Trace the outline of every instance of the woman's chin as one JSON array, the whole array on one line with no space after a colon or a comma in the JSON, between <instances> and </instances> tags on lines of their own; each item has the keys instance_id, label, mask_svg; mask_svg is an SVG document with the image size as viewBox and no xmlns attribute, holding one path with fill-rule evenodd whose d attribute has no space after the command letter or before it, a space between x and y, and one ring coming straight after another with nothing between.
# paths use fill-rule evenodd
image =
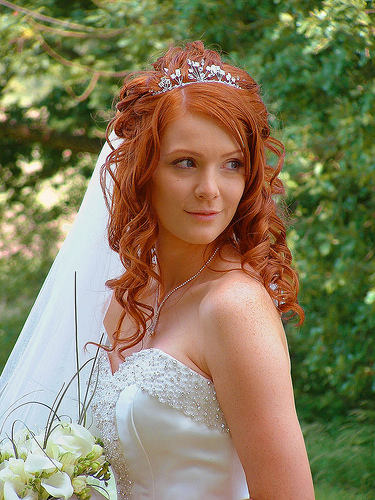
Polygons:
<instances>
[{"instance_id":1,"label":"woman's chin","mask_svg":"<svg viewBox=\"0 0 375 500\"><path fill-rule=\"evenodd\" d=\"M172 232L171 228L162 228L159 232L159 236L160 242L167 241L169 245L173 244L174 239L178 245L177 241L182 241L189 244L196 245L208 245L215 241L225 230L227 226L223 227L221 224L219 227L207 227L195 228L185 227L181 226L178 231L174 230Z\"/></svg>"},{"instance_id":2,"label":"woman's chin","mask_svg":"<svg viewBox=\"0 0 375 500\"><path fill-rule=\"evenodd\" d=\"M214 242L218 237L222 233L216 232L208 234L192 235L186 236L180 239L190 244L197 245L208 245Z\"/></svg>"}]
</instances>

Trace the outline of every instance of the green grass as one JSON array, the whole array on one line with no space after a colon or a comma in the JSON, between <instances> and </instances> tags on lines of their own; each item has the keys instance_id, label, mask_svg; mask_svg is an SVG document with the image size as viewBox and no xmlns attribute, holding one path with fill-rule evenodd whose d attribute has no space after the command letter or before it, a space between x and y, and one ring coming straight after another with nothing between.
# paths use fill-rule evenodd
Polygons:
<instances>
[{"instance_id":1,"label":"green grass","mask_svg":"<svg viewBox=\"0 0 375 500\"><path fill-rule=\"evenodd\" d=\"M371 493L365 494L352 493L344 489L321 483L321 484L316 485L315 490L316 500L368 500L374 498L374 497Z\"/></svg>"},{"instance_id":2,"label":"green grass","mask_svg":"<svg viewBox=\"0 0 375 500\"><path fill-rule=\"evenodd\" d=\"M302 425L314 480L317 500L375 500L375 426L371 421L372 417L365 418L363 413L344 420L327 423L316 422Z\"/></svg>"}]
</instances>

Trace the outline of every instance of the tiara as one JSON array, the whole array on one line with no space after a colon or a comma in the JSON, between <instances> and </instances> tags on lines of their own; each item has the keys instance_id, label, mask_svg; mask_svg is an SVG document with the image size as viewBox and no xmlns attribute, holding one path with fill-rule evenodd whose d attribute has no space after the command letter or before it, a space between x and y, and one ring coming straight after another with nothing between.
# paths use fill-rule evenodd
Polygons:
<instances>
[{"instance_id":1,"label":"tiara","mask_svg":"<svg viewBox=\"0 0 375 500\"><path fill-rule=\"evenodd\" d=\"M187 59L188 69L188 77L190 81L183 81L183 76L180 69L176 69L170 76L168 68L164 68L165 75L161 77L160 81L158 85L161 90L157 91L149 90L154 95L166 92L177 88L196 83L222 83L237 88L241 88L236 82L240 78L232 76L230 72L226 73L220 66L215 65L205 66L205 60L202 58L200 62Z\"/></svg>"}]
</instances>

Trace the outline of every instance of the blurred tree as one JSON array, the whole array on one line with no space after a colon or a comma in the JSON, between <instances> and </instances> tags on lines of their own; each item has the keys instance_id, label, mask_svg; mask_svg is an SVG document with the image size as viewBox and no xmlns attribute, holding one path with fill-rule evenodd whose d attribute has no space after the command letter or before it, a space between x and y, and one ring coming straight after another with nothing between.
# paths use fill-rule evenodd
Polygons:
<instances>
[{"instance_id":1,"label":"blurred tree","mask_svg":"<svg viewBox=\"0 0 375 500\"><path fill-rule=\"evenodd\" d=\"M289 329L297 400L304 409L325 414L343 412L373 398L375 391L375 272L374 256L375 241L375 145L375 71L373 62L375 6L372 1L356 0L271 0L260 2L249 0L172 0L52 1L23 1L20 5L1 0L0 81L0 144L2 148L0 177L3 188L0 211L8 223L5 242L20 240L22 244L4 255L14 255L0 263L2 289L9 299L3 299L3 308L9 312L15 296L24 298L27 310L37 286L40 269L44 272L55 250L57 235L48 244L40 241L31 257L22 255L22 245L30 248L44 228L57 231L54 220L61 214L68 216L76 210L85 181L91 172L95 153L99 150L112 102L125 72L139 68L173 42L201 38L215 49L219 47L237 64L247 69L264 87L264 99L270 110L270 119L278 137L286 143L288 153L284 176L288 191L288 204L291 217L290 241L302 279L301 300L308 318L301 330ZM64 195L56 205L44 209L34 198L45 184L53 187L65 185ZM36 277L20 296L16 292L23 279L8 279L3 276L17 276L18 268ZM4 321L2 339L11 331L14 337L24 315L18 309L8 317L20 312L17 326ZM12 227L23 227L21 232L9 231L10 220Z\"/></svg>"}]
</instances>

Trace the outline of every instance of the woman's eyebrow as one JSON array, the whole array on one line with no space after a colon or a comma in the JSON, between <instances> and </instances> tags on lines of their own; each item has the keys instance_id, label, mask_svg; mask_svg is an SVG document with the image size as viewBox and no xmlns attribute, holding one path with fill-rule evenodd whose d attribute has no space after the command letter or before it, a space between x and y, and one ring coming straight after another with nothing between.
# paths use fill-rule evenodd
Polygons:
<instances>
[{"instance_id":1,"label":"woman's eyebrow","mask_svg":"<svg viewBox=\"0 0 375 500\"><path fill-rule=\"evenodd\" d=\"M203 156L202 154L192 150L184 149L177 149L169 152L165 153L165 156L169 156L175 154L190 154L199 157ZM222 157L222 158L235 155L238 154L242 156L243 156L243 152L239 149L234 151L226 152L220 156Z\"/></svg>"},{"instance_id":2,"label":"woman's eyebrow","mask_svg":"<svg viewBox=\"0 0 375 500\"><path fill-rule=\"evenodd\" d=\"M242 156L243 156L242 150L238 149L224 154L223 153L222 157L230 156L234 156L234 155L238 154Z\"/></svg>"},{"instance_id":3,"label":"woman's eyebrow","mask_svg":"<svg viewBox=\"0 0 375 500\"><path fill-rule=\"evenodd\" d=\"M200 157L201 156L202 156L201 154L192 150L186 149L176 149L169 152L165 153L165 156L167 156L175 154L189 154Z\"/></svg>"}]
</instances>

